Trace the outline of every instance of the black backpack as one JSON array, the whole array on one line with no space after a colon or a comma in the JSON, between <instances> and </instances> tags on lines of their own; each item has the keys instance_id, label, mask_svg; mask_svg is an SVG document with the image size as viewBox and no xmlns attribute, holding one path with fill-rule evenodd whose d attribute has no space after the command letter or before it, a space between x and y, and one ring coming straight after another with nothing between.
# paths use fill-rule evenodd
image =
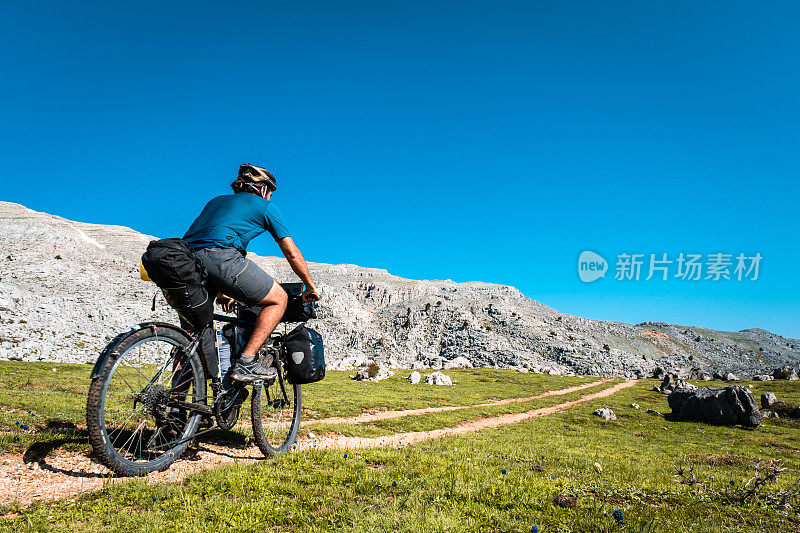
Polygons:
<instances>
[{"instance_id":1,"label":"black backpack","mask_svg":"<svg viewBox=\"0 0 800 533\"><path fill-rule=\"evenodd\" d=\"M313 329L308 328L303 324L301 324L285 335L282 357L289 382L293 384L304 384L316 382L322 380L325 375L324 347L321 335Z\"/></svg>"},{"instance_id":2,"label":"black backpack","mask_svg":"<svg viewBox=\"0 0 800 533\"><path fill-rule=\"evenodd\" d=\"M190 247L181 239L169 238L150 242L142 258L142 263L148 275L162 290L167 301L178 313L186 321L197 331L212 320L213 314L214 295L210 295L206 289L207 273L202 263L194 254Z\"/></svg>"}]
</instances>

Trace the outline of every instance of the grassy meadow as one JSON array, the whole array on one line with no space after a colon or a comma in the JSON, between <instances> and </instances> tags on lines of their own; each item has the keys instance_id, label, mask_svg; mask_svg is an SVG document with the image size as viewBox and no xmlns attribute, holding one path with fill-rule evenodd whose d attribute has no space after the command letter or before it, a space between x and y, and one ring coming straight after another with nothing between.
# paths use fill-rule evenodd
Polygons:
<instances>
[{"instance_id":1,"label":"grassy meadow","mask_svg":"<svg viewBox=\"0 0 800 533\"><path fill-rule=\"evenodd\" d=\"M791 496L792 486L800 477L800 422L768 419L755 430L671 421L650 411L669 412L665 396L650 390L656 380L644 380L607 398L579 404L566 411L499 428L427 441L408 447L349 450L305 450L247 466L231 465L193 475L180 483L149 485L139 478L73 500L0 508L0 529L18 531L262 531L514 531L518 532L661 531L800 531L800 498ZM388 410L454 405L470 406L498 399L530 396L597 379L534 375L501 370L452 370L453 388L407 384L404 370L381 384L353 382L346 373L332 373L321 383L304 387L304 433L335 433L368 436L449 427L463 421L552 405L612 386L615 381L563 396L552 396L526 402L404 417L355 425L314 423L314 419ZM21 453L32 444L49 440L56 448L89 451L81 429L89 366L0 362L0 445L4 453ZM770 390L789 403L800 404L800 386L795 382L752 382L754 395ZM780 460L786 471L749 482L769 460ZM612 407L619 420L606 423L591 413L600 406Z\"/></svg>"}]
</instances>

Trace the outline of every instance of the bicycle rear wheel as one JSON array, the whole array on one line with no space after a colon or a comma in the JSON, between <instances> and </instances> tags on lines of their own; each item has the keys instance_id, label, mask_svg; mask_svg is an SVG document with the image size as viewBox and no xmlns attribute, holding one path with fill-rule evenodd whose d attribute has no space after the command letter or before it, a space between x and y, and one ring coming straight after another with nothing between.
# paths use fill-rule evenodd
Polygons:
<instances>
[{"instance_id":1,"label":"bicycle rear wheel","mask_svg":"<svg viewBox=\"0 0 800 533\"><path fill-rule=\"evenodd\" d=\"M109 357L95 375L90 387L87 408L87 427L92 446L98 458L115 473L122 475L143 475L168 468L187 448L197 429L202 414L187 409L185 403L205 403L206 387L204 371L197 351L189 357L187 352L191 339L179 329L149 323L111 342Z\"/></svg>"},{"instance_id":2,"label":"bicycle rear wheel","mask_svg":"<svg viewBox=\"0 0 800 533\"><path fill-rule=\"evenodd\" d=\"M294 443L300 426L301 408L301 390L299 384L291 385L282 376L270 383L266 382L254 384L251 408L252 427L255 439L260 449L265 456L274 456L287 452Z\"/></svg>"}]
</instances>

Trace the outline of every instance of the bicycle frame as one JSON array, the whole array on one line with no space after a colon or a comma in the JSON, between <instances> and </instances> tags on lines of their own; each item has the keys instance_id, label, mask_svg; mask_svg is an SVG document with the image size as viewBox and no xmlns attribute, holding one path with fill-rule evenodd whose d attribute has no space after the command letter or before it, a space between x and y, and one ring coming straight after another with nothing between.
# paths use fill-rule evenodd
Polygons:
<instances>
[{"instance_id":1,"label":"bicycle frame","mask_svg":"<svg viewBox=\"0 0 800 533\"><path fill-rule=\"evenodd\" d=\"M213 393L212 405L176 400L172 402L175 406L205 414L213 414L213 404L217 402L219 387L212 384L212 395ZM213 322L206 325L197 333L191 334L192 340L187 350L188 356L191 356L198 348L200 341L209 329L213 328ZM237 316L230 316L217 314L213 314L213 320L232 324L236 326L252 326L253 322L239 318L237 309ZM276 362L278 369L278 383L280 388L283 401L288 401L286 390L284 383L282 368L282 363L279 356ZM281 338L284 336L272 334L274 337ZM257 384L261 383L259 380L252 383ZM217 341L215 335L215 348ZM165 364L170 364L170 360Z\"/></svg>"}]
</instances>

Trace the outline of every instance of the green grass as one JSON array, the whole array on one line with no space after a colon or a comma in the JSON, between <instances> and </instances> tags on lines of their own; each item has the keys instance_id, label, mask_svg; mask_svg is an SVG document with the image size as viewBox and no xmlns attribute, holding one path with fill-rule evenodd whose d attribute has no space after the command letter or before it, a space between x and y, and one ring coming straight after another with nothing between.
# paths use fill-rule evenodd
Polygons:
<instances>
[{"instance_id":1,"label":"green grass","mask_svg":"<svg viewBox=\"0 0 800 533\"><path fill-rule=\"evenodd\" d=\"M341 424L315 423L311 420L304 424L303 433L313 432L318 435L332 433L348 436L373 437L389 435L402 432L428 431L446 427L452 427L464 422L477 419L505 414L525 412L577 399L586 394L599 391L617 382L613 382L562 395L555 395L528 401L495 406L473 407L458 410L406 416L363 423L357 425ZM560 386L552 388L565 388Z\"/></svg>"},{"instance_id":2,"label":"green grass","mask_svg":"<svg viewBox=\"0 0 800 533\"><path fill-rule=\"evenodd\" d=\"M422 531L512 531L569 532L800 531L797 498L790 509L759 499L739 501L741 483L752 476L757 460L780 459L788 470L762 490L769 492L786 489L800 477L800 423L769 420L754 430L669 421L646 410L669 412L665 396L649 390L656 380L645 380L610 397L578 405L565 412L495 429L428 441L400 449L306 450L248 466L231 465L191 476L181 483L149 486L142 480L129 481L71 501L32 504L28 509L0 508L0 529L18 531L153 531ZM411 408L450 404L474 405L492 397L531 396L548 388L561 388L580 381L486 370L454 372L457 386L428 389L396 382L388 388L351 382L341 375L310 387L304 403L315 411L315 398L331 414L353 414L369 408ZM502 406L395 419L363 426L372 432L414 427L429 428L456 424L459 419L556 403L597 390L589 389L576 394ZM800 400L797 382L755 382L753 393L770 390L789 402ZM675 471L693 465L699 485L680 484ZM619 416L617 422L603 422L591 413L606 404ZM577 496L576 508L557 507L552 500L561 493ZM615 508L624 511L624 525L618 526L612 516ZM530 379L527 387L516 379ZM372 392L380 400L370 403Z\"/></svg>"},{"instance_id":3,"label":"green grass","mask_svg":"<svg viewBox=\"0 0 800 533\"><path fill-rule=\"evenodd\" d=\"M379 383L357 382L349 378L350 372L329 372L322 383L303 387L304 421L321 418L350 416L369 411L398 410L455 405L471 405L508 398L532 396L548 391L597 380L593 377L571 378L520 373L512 370L492 369L458 369L446 372L454 379L455 387L440 387L421 384L411 386L405 378L410 371L398 370L396 375ZM85 430L85 409L92 365L0 361L0 451L23 451L34 443L55 443L70 451L88 451ZM242 417L249 417L249 401L243 407ZM30 430L22 430L22 425L28 426Z\"/></svg>"},{"instance_id":4,"label":"green grass","mask_svg":"<svg viewBox=\"0 0 800 533\"><path fill-rule=\"evenodd\" d=\"M378 383L352 381L348 376L356 372L330 372L322 383L304 387L304 409L308 418L325 418L335 416L350 416L366 411L403 410L454 405L473 405L489 401L520 397L533 396L549 390L563 388L600 379L595 377L571 378L559 376L545 376L500 369L456 369L445 372L453 378L454 387L427 385L423 383L411 386L405 378L412 371L406 370L395 371L395 375ZM422 371L423 376L433 371Z\"/></svg>"},{"instance_id":5,"label":"green grass","mask_svg":"<svg viewBox=\"0 0 800 533\"><path fill-rule=\"evenodd\" d=\"M58 442L60 446L69 451L87 449L85 433L82 429L85 425L85 413L91 365L2 361L0 365L0 450L22 451L35 442ZM22 425L28 426L30 430L23 430Z\"/></svg>"}]
</instances>

